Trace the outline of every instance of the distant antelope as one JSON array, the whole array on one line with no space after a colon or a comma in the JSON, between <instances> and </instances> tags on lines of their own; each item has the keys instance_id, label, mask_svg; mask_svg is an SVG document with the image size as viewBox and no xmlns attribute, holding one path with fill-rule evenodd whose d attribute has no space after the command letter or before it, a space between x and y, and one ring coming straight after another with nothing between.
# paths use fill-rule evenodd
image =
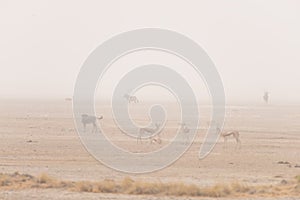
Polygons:
<instances>
[{"instance_id":1,"label":"distant antelope","mask_svg":"<svg viewBox=\"0 0 300 200\"><path fill-rule=\"evenodd\" d=\"M181 125L180 128L180 133L181 133L185 134L185 138L186 138L185 142L189 142L189 134L190 130L185 123L181 123L183 124L179 124Z\"/></svg>"},{"instance_id":2,"label":"distant antelope","mask_svg":"<svg viewBox=\"0 0 300 200\"><path fill-rule=\"evenodd\" d=\"M269 102L269 92L265 92L263 96L263 98L266 104L267 103Z\"/></svg>"},{"instance_id":3,"label":"distant antelope","mask_svg":"<svg viewBox=\"0 0 300 200\"><path fill-rule=\"evenodd\" d=\"M228 137L233 136L235 138L237 145L237 147L240 147L241 143L241 141L239 137L240 137L240 135L238 131L231 131L229 132L225 132L221 133L221 135L224 139L224 145L226 145ZM217 128L217 132L221 132L220 128Z\"/></svg>"},{"instance_id":4,"label":"distant antelope","mask_svg":"<svg viewBox=\"0 0 300 200\"><path fill-rule=\"evenodd\" d=\"M160 128L160 124L157 124L156 122L155 126L157 127L153 128L140 128L139 131L137 139L137 143L142 141L142 136L146 134L150 134L149 139L150 137L150 143L157 142L157 143L161 143L161 140L158 132L157 136L158 134L158 138L154 138L154 135L153 134L157 133L157 132Z\"/></svg>"},{"instance_id":5,"label":"distant antelope","mask_svg":"<svg viewBox=\"0 0 300 200\"><path fill-rule=\"evenodd\" d=\"M84 131L85 133L86 129L86 125L88 124L92 124L93 126L92 132L96 132L98 128L96 124L96 119L100 120L103 119L103 116L100 117L92 116L86 114L82 114L81 117L82 117L81 121L83 125Z\"/></svg>"},{"instance_id":6,"label":"distant antelope","mask_svg":"<svg viewBox=\"0 0 300 200\"><path fill-rule=\"evenodd\" d=\"M125 98L128 100L128 103L138 103L139 101L136 96L128 95L130 94L125 94L124 97Z\"/></svg>"}]
</instances>

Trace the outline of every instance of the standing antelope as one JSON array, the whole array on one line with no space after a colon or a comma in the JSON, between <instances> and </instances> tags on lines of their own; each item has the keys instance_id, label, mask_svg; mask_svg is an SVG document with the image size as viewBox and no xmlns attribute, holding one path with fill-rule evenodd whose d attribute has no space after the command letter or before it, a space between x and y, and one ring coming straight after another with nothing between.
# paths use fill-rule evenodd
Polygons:
<instances>
[{"instance_id":1,"label":"standing antelope","mask_svg":"<svg viewBox=\"0 0 300 200\"><path fill-rule=\"evenodd\" d=\"M269 92L265 92L263 96L263 98L266 104L267 103L268 105L269 99Z\"/></svg>"},{"instance_id":2,"label":"standing antelope","mask_svg":"<svg viewBox=\"0 0 300 200\"><path fill-rule=\"evenodd\" d=\"M128 95L130 94L125 94L124 97L125 98L128 100L128 103L132 103L130 102L134 103L138 103L139 101L136 96Z\"/></svg>"},{"instance_id":3,"label":"standing antelope","mask_svg":"<svg viewBox=\"0 0 300 200\"><path fill-rule=\"evenodd\" d=\"M185 143L188 142L189 142L189 134L190 130L185 123L181 123L183 124L179 124L181 125L180 128L180 133L186 134L185 135Z\"/></svg>"},{"instance_id":4,"label":"standing antelope","mask_svg":"<svg viewBox=\"0 0 300 200\"><path fill-rule=\"evenodd\" d=\"M221 135L224 139L224 146L226 145L228 137L233 136L235 139L237 144L236 144L237 146L235 147L240 147L241 143L241 141L239 137L240 137L240 135L238 131L231 131L229 132L225 132L221 133ZM217 128L217 132L221 132L221 129L219 128Z\"/></svg>"},{"instance_id":5,"label":"standing antelope","mask_svg":"<svg viewBox=\"0 0 300 200\"><path fill-rule=\"evenodd\" d=\"M146 138L150 138L150 143L156 142L161 143L161 140L158 132L160 128L160 124L156 123L155 126L157 127L153 128L149 128L145 127L146 128L140 128L139 131L137 139L137 144L139 141L142 142L142 136L146 134L150 134L150 136ZM158 138L154 138L155 135L153 134L157 134Z\"/></svg>"},{"instance_id":6,"label":"standing antelope","mask_svg":"<svg viewBox=\"0 0 300 200\"><path fill-rule=\"evenodd\" d=\"M92 132L96 132L98 129L97 125L96 124L96 119L100 120L103 119L103 116L100 117L90 116L86 114L82 114L81 117L82 117L81 121L83 125L84 131L85 133L86 129L86 125L88 124L92 124L93 126Z\"/></svg>"}]
</instances>

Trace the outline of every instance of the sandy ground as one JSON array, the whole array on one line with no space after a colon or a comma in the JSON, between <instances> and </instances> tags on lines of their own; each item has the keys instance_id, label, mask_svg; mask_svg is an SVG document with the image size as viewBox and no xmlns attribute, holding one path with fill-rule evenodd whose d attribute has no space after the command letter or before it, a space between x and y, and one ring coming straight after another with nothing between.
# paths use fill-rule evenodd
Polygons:
<instances>
[{"instance_id":1,"label":"sandy ground","mask_svg":"<svg viewBox=\"0 0 300 200\"><path fill-rule=\"evenodd\" d=\"M266 106L260 105L228 106L226 110L226 117L225 130L240 130L242 145L241 149L236 150L234 140L229 140L225 149L221 139L210 155L202 160L198 160L198 152L206 132L210 108L205 106L200 107L202 124L199 128L197 137L193 145L180 159L170 166L160 171L147 174L135 175L124 174L113 170L105 166L93 158L82 145L76 132L72 116L72 102L62 101L43 102L21 101L7 101L1 101L0 108L0 173L12 173L16 171L36 175L44 172L59 179L74 180L101 180L105 178L118 180L128 176L136 180L159 181L167 182L172 181L190 183L194 183L205 186L220 183L240 182L251 185L276 184L284 179L289 180L300 174L300 168L294 167L300 164L300 106ZM178 122L176 117L170 118L166 128L162 135L163 143L150 145L145 141L141 144L136 144L136 140L122 136L114 126L109 105L101 105L96 108L105 118L101 122L102 128L116 144L133 151L143 152L158 149L167 144L175 131ZM136 197L124 195L85 194L62 191L61 196L57 198L57 192L50 190L41 192L30 190L24 191L0 191L0 199L21 199L22 195L36 200L40 194L46 195L41 199L78 199L84 195L92 199L136 199ZM144 124L147 115L143 113L142 106L138 105L133 117ZM289 162L287 164L278 164L279 161ZM171 111L175 112L176 110L169 106ZM157 199L153 197L146 197L150 199Z\"/></svg>"},{"instance_id":2,"label":"sandy ground","mask_svg":"<svg viewBox=\"0 0 300 200\"><path fill-rule=\"evenodd\" d=\"M39 199L48 200L56 199L65 200L80 200L84 199L97 200L101 199L102 200L116 200L120 199L125 200L169 200L197 200L195 199L202 200L212 200L215 198L204 198L182 197L169 197L157 196L159 197L140 195L141 196L136 195L132 195L110 194L88 193L71 192L59 190L52 190L48 189L46 190L34 190L12 191L0 191L0 199L7 200L13 200L17 199L28 200L41 200ZM235 200L274 200L274 197L264 198L239 198ZM300 198L294 197L277 197L276 200L297 200ZM219 200L229 200L233 198L216 198Z\"/></svg>"}]
</instances>

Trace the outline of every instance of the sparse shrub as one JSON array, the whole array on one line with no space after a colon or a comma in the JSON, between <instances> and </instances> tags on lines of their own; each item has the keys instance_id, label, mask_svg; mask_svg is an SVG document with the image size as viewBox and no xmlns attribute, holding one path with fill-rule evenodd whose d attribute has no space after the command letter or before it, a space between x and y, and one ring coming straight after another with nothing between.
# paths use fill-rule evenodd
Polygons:
<instances>
[{"instance_id":1,"label":"sparse shrub","mask_svg":"<svg viewBox=\"0 0 300 200\"><path fill-rule=\"evenodd\" d=\"M39 175L37 179L38 183L42 184L51 183L53 182L53 179L48 176L47 174L43 173L40 175Z\"/></svg>"},{"instance_id":2,"label":"sparse shrub","mask_svg":"<svg viewBox=\"0 0 300 200\"><path fill-rule=\"evenodd\" d=\"M20 174L17 170L16 172L14 172L12 176L14 177L19 176L20 176Z\"/></svg>"},{"instance_id":3,"label":"sparse shrub","mask_svg":"<svg viewBox=\"0 0 300 200\"><path fill-rule=\"evenodd\" d=\"M79 181L81 182L77 182L75 185L75 191L84 192L92 192L93 190L93 185L92 187L91 183L84 181Z\"/></svg>"},{"instance_id":4,"label":"sparse shrub","mask_svg":"<svg viewBox=\"0 0 300 200\"><path fill-rule=\"evenodd\" d=\"M231 190L229 186L222 184L218 184L212 187L209 187L204 189L204 196L213 197L225 197L230 195L232 191Z\"/></svg>"},{"instance_id":5,"label":"sparse shrub","mask_svg":"<svg viewBox=\"0 0 300 200\"><path fill-rule=\"evenodd\" d=\"M231 190L236 193L245 193L249 192L250 189L251 188L243 184L237 183L239 182L235 182L231 184Z\"/></svg>"},{"instance_id":6,"label":"sparse shrub","mask_svg":"<svg viewBox=\"0 0 300 200\"><path fill-rule=\"evenodd\" d=\"M69 181L60 181L59 184L59 186L57 187L62 188L70 188L74 187L74 183Z\"/></svg>"},{"instance_id":7,"label":"sparse shrub","mask_svg":"<svg viewBox=\"0 0 300 200\"><path fill-rule=\"evenodd\" d=\"M122 181L121 183L122 191L125 192L129 190L134 184L134 181L129 177L125 177Z\"/></svg>"},{"instance_id":8,"label":"sparse shrub","mask_svg":"<svg viewBox=\"0 0 300 200\"><path fill-rule=\"evenodd\" d=\"M116 181L110 180L105 180L103 181L98 184L98 189L99 187L100 192L105 193L117 193L119 189L119 188L115 182Z\"/></svg>"},{"instance_id":9,"label":"sparse shrub","mask_svg":"<svg viewBox=\"0 0 300 200\"><path fill-rule=\"evenodd\" d=\"M274 186L270 185L264 186L249 186L237 182L230 184L218 184L213 186L202 188L194 184L188 184L172 182L167 183L159 182L155 182L135 181L128 177L125 177L121 182L107 179L99 182L81 181L77 182L67 181L59 181L51 177L44 173L37 177L26 174L21 174L17 172L12 174L4 174L0 173L0 189L9 190L36 188L63 188L79 192L113 193L117 193L141 195L159 195L182 196L191 196L212 197L216 198L221 197L250 196L276 196L294 194L300 196L300 176L296 176L296 185L294 181L289 181L285 184L279 184Z\"/></svg>"},{"instance_id":10,"label":"sparse shrub","mask_svg":"<svg viewBox=\"0 0 300 200\"><path fill-rule=\"evenodd\" d=\"M8 186L12 183L7 179L9 178L1 178L0 181L0 186Z\"/></svg>"}]
</instances>

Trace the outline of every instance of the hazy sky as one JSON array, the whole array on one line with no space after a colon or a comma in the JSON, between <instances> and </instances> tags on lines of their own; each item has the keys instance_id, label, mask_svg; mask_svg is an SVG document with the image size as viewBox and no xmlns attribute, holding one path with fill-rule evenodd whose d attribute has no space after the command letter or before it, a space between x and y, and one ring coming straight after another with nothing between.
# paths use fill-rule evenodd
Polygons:
<instances>
[{"instance_id":1,"label":"hazy sky","mask_svg":"<svg viewBox=\"0 0 300 200\"><path fill-rule=\"evenodd\" d=\"M22 1L0 0L0 98L43 97L63 97L72 96L74 84L82 63L95 48L104 41L119 33L139 28L150 27L163 28L173 30L188 36L202 46L214 62L223 80L227 100L261 101L264 90L269 91L273 102L300 102L300 1L248 0L249 1L231 0L188 1L160 0L143 1L139 0L83 1L58 1L50 0Z\"/></svg>"}]
</instances>

